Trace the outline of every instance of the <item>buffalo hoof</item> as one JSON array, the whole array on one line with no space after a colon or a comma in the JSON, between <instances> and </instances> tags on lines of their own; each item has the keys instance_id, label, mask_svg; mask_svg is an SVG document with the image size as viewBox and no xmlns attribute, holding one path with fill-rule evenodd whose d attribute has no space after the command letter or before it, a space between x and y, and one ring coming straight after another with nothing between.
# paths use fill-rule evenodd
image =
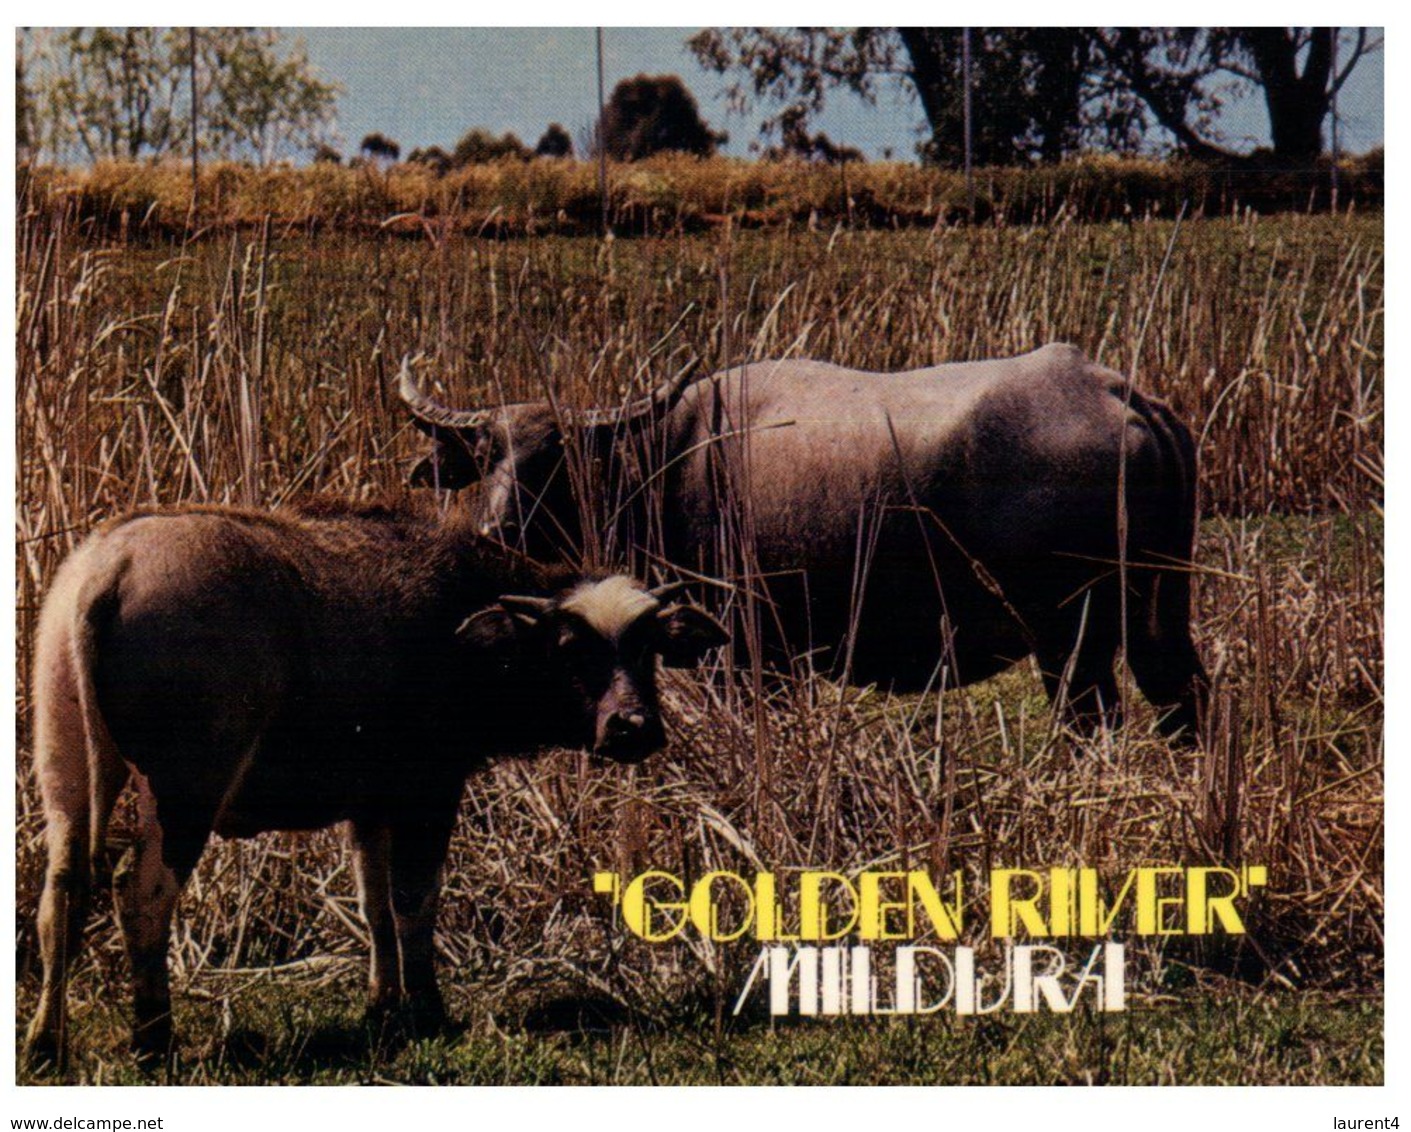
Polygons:
<instances>
[{"instance_id":1,"label":"buffalo hoof","mask_svg":"<svg viewBox=\"0 0 1411 1132\"><path fill-rule=\"evenodd\" d=\"M1193 711L1175 709L1158 720L1158 728L1161 733L1174 747L1184 750L1194 749L1202 746L1201 739L1202 730Z\"/></svg>"},{"instance_id":2,"label":"buffalo hoof","mask_svg":"<svg viewBox=\"0 0 1411 1132\"><path fill-rule=\"evenodd\" d=\"M62 1044L52 1032L45 1031L31 1034L26 1039L23 1054L25 1067L36 1073L58 1072L63 1070L64 1053Z\"/></svg>"},{"instance_id":3,"label":"buffalo hoof","mask_svg":"<svg viewBox=\"0 0 1411 1132\"><path fill-rule=\"evenodd\" d=\"M446 1011L443 999L438 993L410 997L405 1005L404 1015L414 1035L419 1037L434 1036L445 1033L453 1024Z\"/></svg>"},{"instance_id":4,"label":"buffalo hoof","mask_svg":"<svg viewBox=\"0 0 1411 1132\"><path fill-rule=\"evenodd\" d=\"M409 999L394 1003L382 1003L370 1004L364 1014L363 1025L372 1044L379 1045L390 1043L396 1045L415 1040L456 1035L464 1031L465 1027L451 1018L438 995L436 999Z\"/></svg>"},{"instance_id":5,"label":"buffalo hoof","mask_svg":"<svg viewBox=\"0 0 1411 1132\"><path fill-rule=\"evenodd\" d=\"M1124 714L1120 707L1105 708L1091 704L1080 707L1070 707L1064 714L1064 724L1078 739L1085 741L1099 741L1107 734L1114 734L1122 729L1124 722Z\"/></svg>"},{"instance_id":6,"label":"buffalo hoof","mask_svg":"<svg viewBox=\"0 0 1411 1132\"><path fill-rule=\"evenodd\" d=\"M135 1025L131 1039L131 1048L140 1066L146 1071L161 1069L169 1063L175 1048L175 1038L169 1013Z\"/></svg>"},{"instance_id":7,"label":"buffalo hoof","mask_svg":"<svg viewBox=\"0 0 1411 1132\"><path fill-rule=\"evenodd\" d=\"M395 1000L382 999L368 1004L363 1016L362 1025L371 1044L380 1045L398 1040L401 1036L402 1026L400 1020L401 1008L400 1003Z\"/></svg>"}]
</instances>

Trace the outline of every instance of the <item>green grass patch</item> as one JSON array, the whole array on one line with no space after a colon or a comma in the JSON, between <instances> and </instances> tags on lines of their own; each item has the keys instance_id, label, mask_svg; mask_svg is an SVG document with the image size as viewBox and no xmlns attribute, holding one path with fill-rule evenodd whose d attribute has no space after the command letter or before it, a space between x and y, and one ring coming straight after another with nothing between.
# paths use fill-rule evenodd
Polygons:
<instances>
[{"instance_id":1,"label":"green grass patch","mask_svg":"<svg viewBox=\"0 0 1411 1132\"><path fill-rule=\"evenodd\" d=\"M125 1051L122 1013L106 1005L87 1012L68 1079L90 1083L257 1084L522 1084L1055 1085L1059 1084L1202 1085L1382 1084L1384 1073L1383 1012L1378 1001L1200 987L1135 1005L1126 1013L953 1018L795 1020L775 1027L760 1022L716 1026L707 1011L662 1025L621 1016L583 1029L573 1011L488 1009L484 1002L503 1000L494 988L464 987L456 999L467 1020L460 1034L408 1040L379 1037L363 1028L350 982L341 994L274 982L234 1001L178 1001L181 1050L172 1068L145 1073ZM53 1073L20 1080L58 1083Z\"/></svg>"}]
</instances>

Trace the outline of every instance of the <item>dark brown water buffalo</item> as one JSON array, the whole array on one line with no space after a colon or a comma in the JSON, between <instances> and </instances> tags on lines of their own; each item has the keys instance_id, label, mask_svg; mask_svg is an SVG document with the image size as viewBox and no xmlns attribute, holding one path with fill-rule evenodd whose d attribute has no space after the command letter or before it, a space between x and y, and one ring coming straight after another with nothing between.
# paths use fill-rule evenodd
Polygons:
<instances>
[{"instance_id":1,"label":"dark brown water buffalo","mask_svg":"<svg viewBox=\"0 0 1411 1132\"><path fill-rule=\"evenodd\" d=\"M1113 659L1122 645L1141 691L1160 709L1165 732L1193 736L1207 695L1207 679L1190 637L1190 569L1196 520L1196 456L1190 432L1166 407L1070 345L1053 344L1022 356L893 373L861 372L810 360L761 361L688 383L682 378L619 411L569 412L539 401L468 412L449 409L422 393L404 366L400 390L416 421L437 445L412 475L415 483L456 489L484 479L476 506L485 528L538 554L573 554L590 539L611 556L645 549L676 566L726 577L759 599L765 633L832 674L904 690L976 682L1034 653L1052 699L1063 693L1068 716L1086 726L1121 719Z\"/></svg>"},{"instance_id":2,"label":"dark brown water buffalo","mask_svg":"<svg viewBox=\"0 0 1411 1132\"><path fill-rule=\"evenodd\" d=\"M136 1048L152 1054L172 1040L166 952L174 904L212 832L231 837L349 822L361 902L372 944L369 1006L379 1012L405 1000L417 1018L435 1020L443 1011L434 973L432 937L441 869L466 776L488 755L555 745L583 746L614 760L636 762L663 743L654 661L688 665L725 638L720 626L692 606L665 602L622 575L573 580L544 592L544 572L477 535L466 518L438 519L432 508L319 504L273 512L194 506L137 513L100 527L62 566L43 605L35 658L35 766L45 810L48 865L38 921L45 978L28 1045L38 1055L57 1056L62 1041L66 971L80 944L92 874L102 864L108 820L126 779L136 778L141 818L138 842L114 879L115 902L133 974Z\"/></svg>"}]
</instances>

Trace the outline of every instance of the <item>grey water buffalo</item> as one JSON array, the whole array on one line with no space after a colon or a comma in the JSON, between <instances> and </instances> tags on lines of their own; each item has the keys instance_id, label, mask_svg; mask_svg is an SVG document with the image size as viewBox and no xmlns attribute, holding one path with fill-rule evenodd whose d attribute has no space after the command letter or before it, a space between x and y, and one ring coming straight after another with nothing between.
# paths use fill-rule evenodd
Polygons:
<instances>
[{"instance_id":1,"label":"grey water buffalo","mask_svg":"<svg viewBox=\"0 0 1411 1132\"><path fill-rule=\"evenodd\" d=\"M132 969L135 1048L150 1056L171 1042L167 947L173 908L211 833L232 837L349 823L361 904L371 940L369 1006L374 1013L402 1004L414 1019L435 1021L442 1013L431 944L439 881L465 778L488 756L558 745L590 748L607 759L635 763L665 742L656 689L655 659L686 666L724 639L723 629L701 610L647 591L626 576L556 577L478 536L463 516L441 519L425 501L389 506L317 502L272 512L197 505L139 512L99 527L61 567L43 605L34 659L35 767L44 807L48 862L38 921L44 982L27 1043L34 1056L58 1056L62 1048L66 972L80 944L92 878L103 870L109 816L127 779L137 783L140 829L114 880L115 907Z\"/></svg>"},{"instance_id":2,"label":"grey water buffalo","mask_svg":"<svg viewBox=\"0 0 1411 1132\"><path fill-rule=\"evenodd\" d=\"M415 484L455 489L484 480L475 505L485 529L538 554L572 554L591 536L617 555L646 552L677 567L725 577L755 597L764 636L833 675L902 690L976 682L1034 654L1049 692L1070 721L1085 727L1121 721L1114 662L1119 647L1168 734L1194 737L1209 687L1190 634L1191 563L1197 514L1197 461L1190 431L1167 407L1067 344L1051 344L1026 355L893 373L864 372L810 360L759 361L689 382L685 375L618 411L575 412L541 401L468 411L450 409L423 392L404 365L399 390L416 423L436 444L412 474Z\"/></svg>"}]
</instances>

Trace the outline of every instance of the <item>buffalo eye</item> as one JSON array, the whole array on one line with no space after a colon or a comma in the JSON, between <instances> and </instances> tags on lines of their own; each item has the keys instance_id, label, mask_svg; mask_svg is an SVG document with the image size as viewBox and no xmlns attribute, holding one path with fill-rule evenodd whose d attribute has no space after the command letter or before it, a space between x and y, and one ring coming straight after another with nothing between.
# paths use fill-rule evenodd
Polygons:
<instances>
[{"instance_id":1,"label":"buffalo eye","mask_svg":"<svg viewBox=\"0 0 1411 1132\"><path fill-rule=\"evenodd\" d=\"M412 486L456 490L466 487L482 478L482 464L460 437L437 430L433 452L417 463L409 475Z\"/></svg>"},{"instance_id":2,"label":"buffalo eye","mask_svg":"<svg viewBox=\"0 0 1411 1132\"><path fill-rule=\"evenodd\" d=\"M562 624L559 629L556 642L557 648L571 656L585 651L585 641L582 633L569 624Z\"/></svg>"},{"instance_id":3,"label":"buffalo eye","mask_svg":"<svg viewBox=\"0 0 1411 1132\"><path fill-rule=\"evenodd\" d=\"M609 645L588 626L580 623L573 617L564 614L558 625L556 634L553 638L555 650L569 667L582 674L601 663L608 662Z\"/></svg>"},{"instance_id":4,"label":"buffalo eye","mask_svg":"<svg viewBox=\"0 0 1411 1132\"><path fill-rule=\"evenodd\" d=\"M617 643L617 652L621 659L636 662L648 661L659 649L659 628L654 614L647 614L640 617L626 628L619 637Z\"/></svg>"},{"instance_id":5,"label":"buffalo eye","mask_svg":"<svg viewBox=\"0 0 1411 1132\"><path fill-rule=\"evenodd\" d=\"M479 434L473 447L473 457L480 468L487 469L499 462L503 447L496 432L490 429L484 429Z\"/></svg>"}]
</instances>

